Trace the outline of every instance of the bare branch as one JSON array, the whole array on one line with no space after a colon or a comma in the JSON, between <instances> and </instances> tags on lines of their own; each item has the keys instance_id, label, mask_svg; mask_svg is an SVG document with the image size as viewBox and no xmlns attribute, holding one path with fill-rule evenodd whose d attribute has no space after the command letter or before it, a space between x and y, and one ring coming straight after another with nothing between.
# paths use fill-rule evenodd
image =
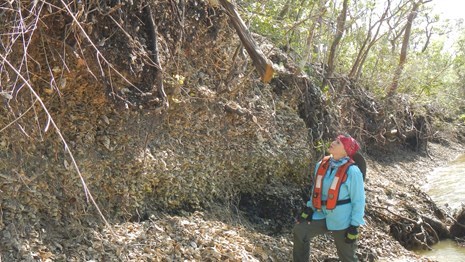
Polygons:
<instances>
[{"instance_id":1,"label":"bare branch","mask_svg":"<svg viewBox=\"0 0 465 262\"><path fill-rule=\"evenodd\" d=\"M48 118L49 123L55 130L57 134L62 142L64 146L65 152L68 154L72 161L74 169L75 169L81 181L86 196L92 203L97 210L102 219L114 236L114 233L110 225L101 211L88 188L83 176L76 162L73 154L69 148L68 144L62 134L59 128L56 124L53 118L39 95L35 91L24 76L6 59L7 58L0 53L0 58L2 59L2 63L6 63L17 75L20 80L26 85L31 93L36 99L39 103L46 114Z\"/></svg>"}]
</instances>

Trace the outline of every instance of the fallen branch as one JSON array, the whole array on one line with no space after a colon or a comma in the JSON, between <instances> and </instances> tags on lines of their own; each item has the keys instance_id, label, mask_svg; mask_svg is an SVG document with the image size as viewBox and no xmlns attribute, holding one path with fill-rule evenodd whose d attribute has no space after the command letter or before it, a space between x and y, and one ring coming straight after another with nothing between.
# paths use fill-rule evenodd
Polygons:
<instances>
[{"instance_id":1,"label":"fallen branch","mask_svg":"<svg viewBox=\"0 0 465 262\"><path fill-rule=\"evenodd\" d=\"M233 25L240 39L246 50L250 56L256 69L260 75L263 82L267 83L271 81L274 71L272 62L268 59L267 59L254 40L251 35L245 24L236 10L234 6L230 1L226 0L219 0L221 4L230 18Z\"/></svg>"},{"instance_id":2,"label":"fallen branch","mask_svg":"<svg viewBox=\"0 0 465 262\"><path fill-rule=\"evenodd\" d=\"M395 213L387 208L385 207L375 205L371 204L367 204L371 207L373 207L386 210L390 213L394 215L410 222L416 224L418 224L418 221L413 220L409 218L403 216L396 213Z\"/></svg>"}]
</instances>

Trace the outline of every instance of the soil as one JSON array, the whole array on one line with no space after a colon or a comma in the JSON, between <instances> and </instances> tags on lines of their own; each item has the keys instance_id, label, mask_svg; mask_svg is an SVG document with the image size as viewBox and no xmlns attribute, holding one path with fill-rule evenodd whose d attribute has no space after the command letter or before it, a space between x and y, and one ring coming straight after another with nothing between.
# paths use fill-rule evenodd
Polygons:
<instances>
[{"instance_id":1,"label":"soil","mask_svg":"<svg viewBox=\"0 0 465 262\"><path fill-rule=\"evenodd\" d=\"M38 30L10 40L6 56L12 67L2 64L2 94L0 152L0 252L2 261L290 261L292 248L291 230L294 216L308 197L309 178L315 162L324 155L325 141L341 130L349 131L362 143L368 162L366 225L363 229L358 254L361 261L429 261L416 255L410 249L427 248L440 238L449 236L440 229L453 223L447 210L439 210L421 188L427 174L435 167L446 165L448 161L463 153L464 125L431 117L431 113L403 98L398 105L402 110L374 99L372 95L355 86L338 85L339 78L333 83L342 95L329 98L317 88L318 80L300 73L288 57L262 37L254 35L261 48L280 67L270 85L260 82L224 12L203 2L191 1L153 1L151 11L144 1L135 1L131 5L116 3L100 6L71 6L78 16L73 18L58 2L49 5L43 2L29 7L28 14L43 10L42 14L25 16L24 25L37 25ZM336 261L335 249L329 236L313 241L312 261ZM1 27L2 36L19 34L13 21ZM15 77L14 65L22 75L31 77L26 82ZM15 17L14 9L5 9L5 20ZM24 44L14 39L28 41L27 55L22 54ZM152 11L155 27L145 18ZM385 131L397 129L396 135Z\"/></svg>"}]
</instances>

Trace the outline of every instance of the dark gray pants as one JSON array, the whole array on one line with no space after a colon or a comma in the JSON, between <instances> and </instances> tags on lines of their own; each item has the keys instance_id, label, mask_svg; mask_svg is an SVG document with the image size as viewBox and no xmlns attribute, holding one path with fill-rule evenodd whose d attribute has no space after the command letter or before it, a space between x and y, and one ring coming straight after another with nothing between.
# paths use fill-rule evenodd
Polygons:
<instances>
[{"instance_id":1,"label":"dark gray pants","mask_svg":"<svg viewBox=\"0 0 465 262\"><path fill-rule=\"evenodd\" d=\"M309 224L305 222L295 225L293 229L294 242L293 251L293 262L308 262L310 254L310 243L311 239L317 236L330 232L326 227L326 220L314 220ZM344 242L345 234L345 230L335 230L331 231L334 237L338 255L340 260L344 262L354 262L358 261L356 254L357 243L348 244Z\"/></svg>"}]
</instances>

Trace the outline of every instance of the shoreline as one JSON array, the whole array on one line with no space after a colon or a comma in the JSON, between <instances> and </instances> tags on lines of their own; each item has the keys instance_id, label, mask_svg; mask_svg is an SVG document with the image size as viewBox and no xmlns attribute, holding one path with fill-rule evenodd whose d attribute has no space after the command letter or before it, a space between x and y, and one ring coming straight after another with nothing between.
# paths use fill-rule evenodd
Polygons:
<instances>
[{"instance_id":1,"label":"shoreline","mask_svg":"<svg viewBox=\"0 0 465 262\"><path fill-rule=\"evenodd\" d=\"M390 216L393 221L407 217L415 220L424 216L428 216L437 212L437 207L428 194L422 190L427 182L427 175L434 171L434 169L447 165L465 152L460 144L456 143L449 143L449 145L429 143L428 150L429 154L420 154L406 150L401 150L387 157L387 164L383 162L370 161L368 166L372 168L376 172L370 172L372 179L367 184L367 213L369 214L374 209L369 206L385 206L387 210L377 211L383 215ZM380 238L381 245L390 247L391 252L397 252L398 256L410 255L414 258L418 255L413 251L409 251L403 247L399 248L398 242L391 236L388 238ZM381 221L365 229L371 234L382 233L389 233L385 228L389 226L392 231L391 225ZM396 241L396 245L391 244ZM418 258L428 260L428 258Z\"/></svg>"}]
</instances>

